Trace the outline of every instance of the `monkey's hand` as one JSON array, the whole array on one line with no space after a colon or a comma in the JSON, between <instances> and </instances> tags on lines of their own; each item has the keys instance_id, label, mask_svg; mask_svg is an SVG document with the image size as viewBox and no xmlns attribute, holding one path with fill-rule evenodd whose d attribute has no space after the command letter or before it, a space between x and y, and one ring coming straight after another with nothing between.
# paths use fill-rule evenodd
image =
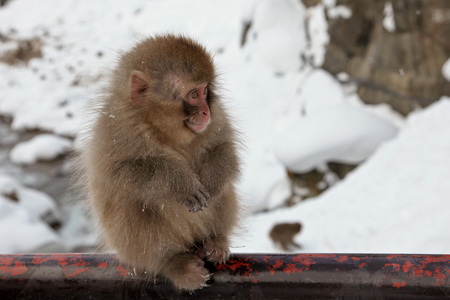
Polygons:
<instances>
[{"instance_id":1,"label":"monkey's hand","mask_svg":"<svg viewBox=\"0 0 450 300\"><path fill-rule=\"evenodd\" d=\"M194 182L192 189L190 193L185 199L183 203L189 210L189 211L194 213L202 210L207 207L210 200L210 196L208 192L204 186L203 185L197 178Z\"/></svg>"}]
</instances>

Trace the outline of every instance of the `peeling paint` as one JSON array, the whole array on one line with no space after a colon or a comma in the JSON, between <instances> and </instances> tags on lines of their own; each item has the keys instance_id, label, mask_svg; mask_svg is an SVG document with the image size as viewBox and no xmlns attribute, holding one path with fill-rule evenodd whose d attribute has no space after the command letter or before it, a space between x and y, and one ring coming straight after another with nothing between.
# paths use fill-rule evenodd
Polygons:
<instances>
[{"instance_id":1,"label":"peeling paint","mask_svg":"<svg viewBox=\"0 0 450 300\"><path fill-rule=\"evenodd\" d=\"M237 254L232 256L228 262L211 267L210 271L214 274L210 287L197 292L196 295L203 295L218 285L225 284L219 291L230 291L230 298L243 294L247 298L259 298L262 294L267 298L276 298L285 299L284 295L300 295L306 291L313 291L311 295L318 295L323 298L367 298L374 293L382 298L401 298L410 293L420 299L443 296L450 297L450 255L396 255L334 254L254 255ZM85 288L87 297L103 284L106 292L114 290L121 296L121 289L152 287L153 281L141 276L131 276L114 255L76 254L37 254L35 255L0 255L0 295L4 295L5 291L15 290L21 293L34 286L44 290L45 285L49 293L57 293L59 286L62 293L75 289L79 292ZM148 294L152 295L160 290L163 296L170 295L171 285L164 282L156 282L159 287ZM127 286L126 282L142 280L141 284ZM37 290L31 290L29 299L38 298L34 296ZM308 295L299 298L309 299ZM248 292L250 286L254 287Z\"/></svg>"}]
</instances>

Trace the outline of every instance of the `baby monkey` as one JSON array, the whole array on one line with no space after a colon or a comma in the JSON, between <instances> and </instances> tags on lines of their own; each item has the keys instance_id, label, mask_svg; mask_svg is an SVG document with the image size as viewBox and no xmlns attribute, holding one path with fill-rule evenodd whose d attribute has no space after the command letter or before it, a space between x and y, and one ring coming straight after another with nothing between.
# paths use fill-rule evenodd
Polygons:
<instances>
[{"instance_id":1,"label":"baby monkey","mask_svg":"<svg viewBox=\"0 0 450 300\"><path fill-rule=\"evenodd\" d=\"M172 282L176 288L190 291L204 287L211 275L204 266L204 259L214 263L225 263L230 256L229 237L236 225L239 208L234 185L239 172L239 165L236 149L237 139L217 91L216 72L212 58L202 46L189 38L169 34L147 38L121 56L97 108L97 117L82 146L78 158L78 171L87 187L91 209L98 219L106 246L116 251L119 258L125 265L151 277L162 276Z\"/></svg>"},{"instance_id":2,"label":"baby monkey","mask_svg":"<svg viewBox=\"0 0 450 300\"><path fill-rule=\"evenodd\" d=\"M281 223L274 226L270 232L269 236L273 241L276 244L280 245L283 250L288 251L294 250L296 248L301 248L301 246L294 242L294 236L300 232L302 227L300 223Z\"/></svg>"}]
</instances>

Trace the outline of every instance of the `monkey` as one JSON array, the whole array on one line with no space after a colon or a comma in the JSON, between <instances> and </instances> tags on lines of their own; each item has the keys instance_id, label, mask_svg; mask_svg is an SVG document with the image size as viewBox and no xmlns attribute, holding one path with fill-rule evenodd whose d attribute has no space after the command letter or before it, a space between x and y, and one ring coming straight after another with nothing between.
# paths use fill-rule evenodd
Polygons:
<instances>
[{"instance_id":1,"label":"monkey","mask_svg":"<svg viewBox=\"0 0 450 300\"><path fill-rule=\"evenodd\" d=\"M212 274L204 267L205 260L214 263L225 263L230 257L230 235L234 233L239 219L240 206L235 186L239 173L238 136L219 94L216 71L212 57L201 44L183 35L163 34L143 39L128 51L122 53L94 110L96 116L79 148L75 170L87 190L89 206L98 221L104 243L108 249L113 249L121 262L128 268L152 278L164 278L180 291L191 291L205 287Z\"/></svg>"},{"instance_id":2,"label":"monkey","mask_svg":"<svg viewBox=\"0 0 450 300\"><path fill-rule=\"evenodd\" d=\"M301 248L300 244L295 243L293 239L295 235L301 231L301 224L297 222L298 223L281 223L274 226L270 232L269 235L275 244L279 244L283 250L288 251L293 250L293 248Z\"/></svg>"}]
</instances>

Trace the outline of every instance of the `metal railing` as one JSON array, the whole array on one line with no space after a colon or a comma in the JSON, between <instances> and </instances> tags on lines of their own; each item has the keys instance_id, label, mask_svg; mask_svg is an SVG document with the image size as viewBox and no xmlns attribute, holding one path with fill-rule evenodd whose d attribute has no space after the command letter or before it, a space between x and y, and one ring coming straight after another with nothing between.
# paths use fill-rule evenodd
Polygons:
<instances>
[{"instance_id":1,"label":"metal railing","mask_svg":"<svg viewBox=\"0 0 450 300\"><path fill-rule=\"evenodd\" d=\"M0 299L343 299L450 299L450 255L415 255L323 254L266 255L258 254L234 254L226 264L215 265L206 265L214 275L206 288L191 293L177 291L169 284L163 280L144 279L127 271L114 255L90 254L27 254L23 255L0 255Z\"/></svg>"}]
</instances>

